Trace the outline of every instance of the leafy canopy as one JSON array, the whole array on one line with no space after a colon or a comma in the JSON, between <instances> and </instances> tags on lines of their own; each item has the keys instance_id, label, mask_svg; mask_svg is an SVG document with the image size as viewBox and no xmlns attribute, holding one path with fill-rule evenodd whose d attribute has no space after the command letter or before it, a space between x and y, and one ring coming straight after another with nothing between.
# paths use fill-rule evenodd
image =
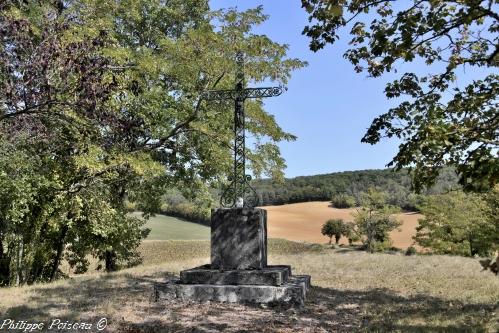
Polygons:
<instances>
[{"instance_id":1,"label":"leafy canopy","mask_svg":"<svg viewBox=\"0 0 499 333\"><path fill-rule=\"evenodd\" d=\"M333 235L335 238L336 243L337 245L339 241L341 237L341 236L345 234L345 224L343 220L341 219L331 219L322 225L321 232L324 235L329 237L330 239L329 243L331 243Z\"/></svg>"},{"instance_id":2,"label":"leafy canopy","mask_svg":"<svg viewBox=\"0 0 499 333\"><path fill-rule=\"evenodd\" d=\"M339 38L339 29L348 26L350 30L350 47L344 55L354 66L356 72L366 72L373 77L378 77L401 68L403 63L425 64L427 71L403 73L400 78L386 85L385 94L387 98L399 98L401 103L375 119L361 141L374 144L386 137L397 137L402 141L397 154L389 164L398 168L409 167L414 168L414 184L417 191L424 186L433 184L439 171L446 165L455 166L459 175L461 184L468 190L485 190L493 187L499 179L499 161L498 157L499 141L499 76L496 71L499 64L499 2L494 0L483 1L467 0L459 1L427 0L400 1L342 0L302 0L302 5L309 14L310 23L302 32L311 39L310 48L315 52L329 44L334 44ZM458 82L458 73L466 71L474 73L475 80Z\"/></svg>"},{"instance_id":3,"label":"leafy canopy","mask_svg":"<svg viewBox=\"0 0 499 333\"><path fill-rule=\"evenodd\" d=\"M144 221L127 215L127 207L134 206L148 215L159 210L162 196L168 189L179 188L189 199L199 193L207 199L207 188L224 180L231 170L233 106L230 102L206 103L200 100L201 93L207 89L232 87L234 83L234 51L241 50L247 54L247 75L253 83L271 79L285 85L293 70L303 67L306 63L286 57L287 47L251 31L266 18L261 8L240 12L233 9L211 12L205 0L171 1L151 0L125 1L80 0L63 2L29 2L9 1L0 3L0 183L0 284L20 284L53 279L60 274L59 266L64 256L76 272L84 272L88 266L88 254L105 260L108 271L137 261L137 246L147 233L143 227ZM265 111L261 101L248 102L248 130L256 139L248 155L254 172L280 178L285 165L276 142L295 139L279 127L272 116Z\"/></svg>"},{"instance_id":4,"label":"leafy canopy","mask_svg":"<svg viewBox=\"0 0 499 333\"><path fill-rule=\"evenodd\" d=\"M499 246L499 221L496 214L498 189L485 195L481 194L467 194L459 191L425 197L420 207L421 212L425 217L420 220L415 239L418 244L438 254L449 254L469 256L490 256Z\"/></svg>"}]
</instances>

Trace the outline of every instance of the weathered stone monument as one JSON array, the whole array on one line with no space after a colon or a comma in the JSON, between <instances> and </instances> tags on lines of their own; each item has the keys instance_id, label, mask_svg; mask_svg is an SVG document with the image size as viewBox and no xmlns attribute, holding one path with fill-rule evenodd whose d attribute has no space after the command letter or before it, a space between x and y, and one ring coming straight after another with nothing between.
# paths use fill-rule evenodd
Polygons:
<instances>
[{"instance_id":1,"label":"weathered stone monument","mask_svg":"<svg viewBox=\"0 0 499 333\"><path fill-rule=\"evenodd\" d=\"M245 174L245 155L244 100L248 98L257 98L277 96L282 93L281 87L265 88L244 88L244 57L239 53L236 58L238 66L238 72L236 76L236 86L235 90L207 91L202 97L207 100L224 99L233 99L235 103L234 128L235 137L234 148L234 173L230 184L222 194L221 204L224 208L212 210L211 221L211 264L182 271L179 278L155 285L156 300L167 299L181 299L179 300L278 304L304 305L307 291L310 286L310 276L305 275L293 276L290 266L268 266L267 261L267 214L264 209L252 208L257 204L256 193L249 183L251 177Z\"/></svg>"}]
</instances>

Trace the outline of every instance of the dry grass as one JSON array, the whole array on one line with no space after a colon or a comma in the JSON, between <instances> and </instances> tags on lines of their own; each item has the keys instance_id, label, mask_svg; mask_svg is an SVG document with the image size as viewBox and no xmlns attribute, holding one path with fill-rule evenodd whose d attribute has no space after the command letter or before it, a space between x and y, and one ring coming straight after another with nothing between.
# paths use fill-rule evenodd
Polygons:
<instances>
[{"instance_id":1,"label":"dry grass","mask_svg":"<svg viewBox=\"0 0 499 333\"><path fill-rule=\"evenodd\" d=\"M144 265L148 265L160 263L180 261L196 258L208 258L210 254L210 241L146 241L142 243L140 250L142 254ZM309 252L318 252L326 247L318 244L293 242L282 239L268 239L268 252L275 255L282 255L299 254Z\"/></svg>"},{"instance_id":2,"label":"dry grass","mask_svg":"<svg viewBox=\"0 0 499 333\"><path fill-rule=\"evenodd\" d=\"M346 221L353 221L352 213L356 212L355 208L347 209L339 209L330 207L330 202L306 202L276 206L270 206L264 207L268 213L268 229L269 237L278 238L282 238L297 241L305 241L315 243L325 243L329 239L321 234L321 226L329 219L340 218ZM415 234L418 223L418 219L422 218L422 214L412 213L402 213L397 215L398 219L403 222L399 230L393 231L390 235L394 246L398 248L406 248L412 245L414 242L412 238ZM343 237L339 243L346 244L347 240Z\"/></svg>"},{"instance_id":3,"label":"dry grass","mask_svg":"<svg viewBox=\"0 0 499 333\"><path fill-rule=\"evenodd\" d=\"M421 256L407 257L397 254L369 254L348 249L331 250L324 247L277 240L269 240L270 263L292 264L295 272L311 274L313 286L306 307L301 309L266 308L240 305L214 304L164 303L152 302L152 284L156 281L164 281L181 270L208 262L208 242L183 241L149 242L143 243L144 265L113 274L86 275L45 285L0 289L0 318L47 322L56 317L71 321L89 321L95 323L102 317L109 318L108 332L366 332L497 332L499 325L498 319L499 279L488 272L481 272L479 263L473 259L445 256Z\"/></svg>"}]
</instances>

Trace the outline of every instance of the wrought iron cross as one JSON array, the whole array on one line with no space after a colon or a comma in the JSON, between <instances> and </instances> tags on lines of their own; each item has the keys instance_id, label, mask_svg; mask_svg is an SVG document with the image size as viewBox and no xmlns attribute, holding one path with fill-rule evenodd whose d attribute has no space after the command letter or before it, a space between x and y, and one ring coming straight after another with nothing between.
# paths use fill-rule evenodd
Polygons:
<instances>
[{"instance_id":1,"label":"wrought iron cross","mask_svg":"<svg viewBox=\"0 0 499 333\"><path fill-rule=\"evenodd\" d=\"M235 88L231 90L217 90L205 91L202 95L202 99L207 100L225 100L230 99L235 101L234 124L234 157L233 174L229 178L230 184L223 190L220 201L221 205L228 208L245 206L248 207L255 207L258 203L258 199L256 191L250 186L251 176L246 174L245 164L246 160L245 153L245 118L244 103L247 98L259 98L279 96L283 91L282 87L250 88L245 88L244 61L244 56L242 52L236 53L236 62L237 66L236 75Z\"/></svg>"}]
</instances>

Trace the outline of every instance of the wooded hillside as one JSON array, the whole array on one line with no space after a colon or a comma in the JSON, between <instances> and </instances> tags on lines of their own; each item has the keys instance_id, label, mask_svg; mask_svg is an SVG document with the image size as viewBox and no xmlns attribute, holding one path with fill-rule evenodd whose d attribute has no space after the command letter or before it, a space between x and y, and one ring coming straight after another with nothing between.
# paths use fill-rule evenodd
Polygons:
<instances>
[{"instance_id":1,"label":"wooded hillside","mask_svg":"<svg viewBox=\"0 0 499 333\"><path fill-rule=\"evenodd\" d=\"M361 193L365 193L370 188L376 188L388 194L388 203L410 211L417 210L417 205L425 195L445 193L452 189L459 188L456 174L451 168L443 170L435 185L424 191L420 195L416 195L412 189L410 176L406 170L396 171L385 169L350 171L285 179L282 183L275 182L270 179L255 180L252 184L258 193L260 206L281 205L291 203L314 201L330 201L334 195L343 195L354 199L354 205L359 204ZM218 191L213 189L211 193L212 206L207 204L210 196L204 196L202 201L199 197L186 199L178 190L172 190L164 196L161 212L167 215L178 217L206 225L210 225L210 207L218 205L219 195Z\"/></svg>"},{"instance_id":2,"label":"wooded hillside","mask_svg":"<svg viewBox=\"0 0 499 333\"><path fill-rule=\"evenodd\" d=\"M405 209L414 209L416 196L412 193L410 176L406 170L396 171L389 169L369 170L351 171L309 176L303 176L284 180L283 185L267 180L255 181L255 187L260 197L261 205L277 205L297 202L330 200L334 194L345 194L354 197L358 203L360 193L365 192L372 186L388 193L389 197L389 203ZM434 186L422 192L422 194L432 194L443 193L458 187L456 173L451 169L445 169L440 176Z\"/></svg>"}]
</instances>

